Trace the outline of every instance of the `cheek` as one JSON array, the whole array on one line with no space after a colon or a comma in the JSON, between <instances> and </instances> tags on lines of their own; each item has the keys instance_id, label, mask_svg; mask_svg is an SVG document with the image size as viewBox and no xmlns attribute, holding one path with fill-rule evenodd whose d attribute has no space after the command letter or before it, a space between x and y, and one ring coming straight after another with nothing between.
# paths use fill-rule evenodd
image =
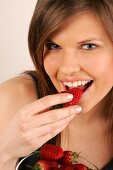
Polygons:
<instances>
[{"instance_id":1,"label":"cheek","mask_svg":"<svg viewBox=\"0 0 113 170\"><path fill-rule=\"evenodd\" d=\"M57 80L57 76L59 65L58 61L54 59L53 59L49 56L47 57L45 57L44 62L44 67L47 74L56 88L59 92L60 87L59 89L59 84Z\"/></svg>"},{"instance_id":2,"label":"cheek","mask_svg":"<svg viewBox=\"0 0 113 170\"><path fill-rule=\"evenodd\" d=\"M57 72L57 62L54 60L50 58L52 57L47 56L49 57L45 57L44 62L44 66L45 70L49 77L53 77Z\"/></svg>"},{"instance_id":3,"label":"cheek","mask_svg":"<svg viewBox=\"0 0 113 170\"><path fill-rule=\"evenodd\" d=\"M113 56L109 57L111 56L105 56L107 57L103 57L98 63L97 68L94 68L98 70L97 71L99 78L103 77L104 82L102 83L106 83L106 81L111 82L113 83Z\"/></svg>"},{"instance_id":4,"label":"cheek","mask_svg":"<svg viewBox=\"0 0 113 170\"><path fill-rule=\"evenodd\" d=\"M106 81L109 77L110 82L112 80L113 83L113 75L112 77L113 73L113 56L109 55L100 55L98 56L94 56L96 57L92 56L91 58L88 58L86 64L85 62L87 72L95 79L100 79L100 78Z\"/></svg>"}]
</instances>

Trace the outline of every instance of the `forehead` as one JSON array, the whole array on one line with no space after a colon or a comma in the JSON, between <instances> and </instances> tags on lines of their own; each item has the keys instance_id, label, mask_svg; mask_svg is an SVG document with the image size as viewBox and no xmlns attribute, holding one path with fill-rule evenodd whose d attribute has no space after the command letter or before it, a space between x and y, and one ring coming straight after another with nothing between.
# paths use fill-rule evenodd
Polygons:
<instances>
[{"instance_id":1,"label":"forehead","mask_svg":"<svg viewBox=\"0 0 113 170\"><path fill-rule=\"evenodd\" d=\"M87 11L88 12L83 12L72 16L65 21L63 22L62 26L53 33L50 37L52 39L56 39L56 40L60 38L61 39L65 38L69 35L71 37L75 37L79 39L94 37L98 36L99 37L103 39L104 39L108 38L107 34L103 25L99 18L100 17L98 17L91 12Z\"/></svg>"}]
</instances>

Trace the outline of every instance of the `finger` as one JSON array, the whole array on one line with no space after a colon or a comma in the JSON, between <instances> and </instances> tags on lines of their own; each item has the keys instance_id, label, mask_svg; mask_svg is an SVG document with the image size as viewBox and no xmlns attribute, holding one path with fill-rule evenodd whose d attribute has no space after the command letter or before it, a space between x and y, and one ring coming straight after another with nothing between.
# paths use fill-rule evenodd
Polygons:
<instances>
[{"instance_id":1,"label":"finger","mask_svg":"<svg viewBox=\"0 0 113 170\"><path fill-rule=\"evenodd\" d=\"M36 138L36 136L41 137L44 135L45 135L49 133L53 133L52 132L60 127L64 126L62 125L66 125L76 116L71 115L73 116L68 117L64 119L61 119L61 120L54 123L52 123L45 125L42 126L34 129L34 127L30 132L31 135L29 136L32 136L32 140L34 137L34 133Z\"/></svg>"},{"instance_id":2,"label":"finger","mask_svg":"<svg viewBox=\"0 0 113 170\"><path fill-rule=\"evenodd\" d=\"M68 123L66 124L62 124L64 125L60 126L56 129L52 131L51 130L51 134L50 132L40 137L41 138L37 137L34 141L36 147L36 144L38 148L39 147L51 139L57 135L67 127ZM41 144L40 146L38 145Z\"/></svg>"},{"instance_id":3,"label":"finger","mask_svg":"<svg viewBox=\"0 0 113 170\"><path fill-rule=\"evenodd\" d=\"M76 105L72 106L64 108L52 110L49 111L35 116L33 117L32 118L32 122L28 122L32 124L29 126L34 127L38 127L48 124L58 121L62 119L65 119L66 117L70 117L70 116L79 114L81 110L81 107Z\"/></svg>"},{"instance_id":4,"label":"finger","mask_svg":"<svg viewBox=\"0 0 113 170\"><path fill-rule=\"evenodd\" d=\"M51 106L59 104L65 103L72 100L73 96L72 94L64 93L58 93L60 94L55 94L46 96L36 101L31 103L24 107L21 111L23 114L27 114L26 116L29 114L33 115L37 113L39 113L44 110L51 107Z\"/></svg>"}]
</instances>

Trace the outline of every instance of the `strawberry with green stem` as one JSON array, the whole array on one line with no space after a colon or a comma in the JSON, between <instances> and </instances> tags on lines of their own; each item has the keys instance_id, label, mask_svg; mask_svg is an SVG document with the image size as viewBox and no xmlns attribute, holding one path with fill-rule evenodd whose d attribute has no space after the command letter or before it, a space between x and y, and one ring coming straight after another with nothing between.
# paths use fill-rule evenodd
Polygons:
<instances>
[{"instance_id":1,"label":"strawberry with green stem","mask_svg":"<svg viewBox=\"0 0 113 170\"><path fill-rule=\"evenodd\" d=\"M53 168L58 168L58 162L56 161L52 161L42 160L38 160L35 164L32 170L51 170Z\"/></svg>"},{"instance_id":2,"label":"strawberry with green stem","mask_svg":"<svg viewBox=\"0 0 113 170\"><path fill-rule=\"evenodd\" d=\"M79 156L79 154L75 152L69 151L71 150L66 150L65 152L64 150L64 155L63 156L59 161L60 164L63 165L72 165L73 163L77 163L77 159Z\"/></svg>"}]
</instances>

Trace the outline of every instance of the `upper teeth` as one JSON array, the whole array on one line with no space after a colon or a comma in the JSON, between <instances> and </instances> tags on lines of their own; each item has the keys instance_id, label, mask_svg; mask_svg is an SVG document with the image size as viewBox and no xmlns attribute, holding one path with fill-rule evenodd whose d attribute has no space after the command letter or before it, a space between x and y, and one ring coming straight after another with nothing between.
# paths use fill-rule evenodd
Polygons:
<instances>
[{"instance_id":1,"label":"upper teeth","mask_svg":"<svg viewBox=\"0 0 113 170\"><path fill-rule=\"evenodd\" d=\"M91 81L92 80L84 80L86 81L82 81L68 82L63 82L64 85L70 87L76 87L87 84L87 83Z\"/></svg>"}]
</instances>

